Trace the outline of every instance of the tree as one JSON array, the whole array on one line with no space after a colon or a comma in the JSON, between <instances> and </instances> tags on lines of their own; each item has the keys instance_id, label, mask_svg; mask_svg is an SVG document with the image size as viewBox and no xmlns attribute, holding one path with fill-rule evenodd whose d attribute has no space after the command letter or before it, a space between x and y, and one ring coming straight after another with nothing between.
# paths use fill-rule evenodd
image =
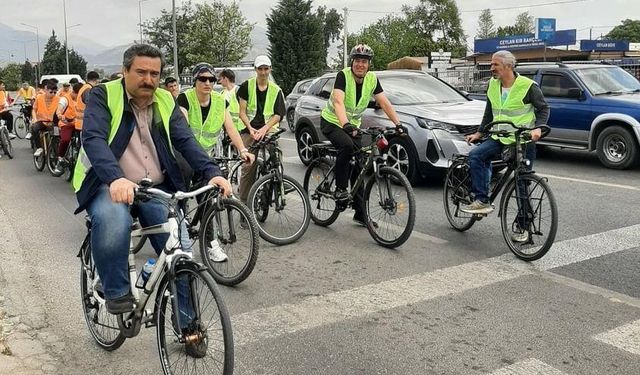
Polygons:
<instances>
[{"instance_id":1,"label":"tree","mask_svg":"<svg viewBox=\"0 0 640 375\"><path fill-rule=\"evenodd\" d=\"M524 12L519 14L516 18L515 25L514 23L515 30L517 34L515 35L526 34L531 34L535 32L535 28L534 19L528 12Z\"/></svg>"},{"instance_id":2,"label":"tree","mask_svg":"<svg viewBox=\"0 0 640 375\"><path fill-rule=\"evenodd\" d=\"M87 64L86 60L78 53L73 49L69 49L69 70L70 74L77 74L81 76L81 77L85 77L87 72L86 66ZM65 68L66 66L66 60L65 62Z\"/></svg>"},{"instance_id":3,"label":"tree","mask_svg":"<svg viewBox=\"0 0 640 375\"><path fill-rule=\"evenodd\" d=\"M372 24L363 28L359 34L355 34L349 35L348 42L349 50L358 43L364 43L370 46L374 51L374 57L372 61L374 69L386 69L388 63L405 56L419 55L423 44L419 36L409 25L406 17L389 15Z\"/></svg>"},{"instance_id":4,"label":"tree","mask_svg":"<svg viewBox=\"0 0 640 375\"><path fill-rule=\"evenodd\" d=\"M322 72L326 63L325 59L326 53L324 42L323 28L317 16L311 12L311 0L280 0L267 18L267 34L270 42L269 53L271 57L273 66L273 74L285 94L291 91L296 82L305 78L319 76Z\"/></svg>"},{"instance_id":5,"label":"tree","mask_svg":"<svg viewBox=\"0 0 640 375\"><path fill-rule=\"evenodd\" d=\"M333 8L329 10L324 6L319 6L316 12L316 16L323 28L324 46L325 48L324 61L326 61L331 43L335 42L340 36L343 25L343 20L341 15Z\"/></svg>"},{"instance_id":6,"label":"tree","mask_svg":"<svg viewBox=\"0 0 640 375\"><path fill-rule=\"evenodd\" d=\"M477 32L476 39L485 39L492 38L496 36L496 31L495 26L492 15L490 9L484 9L481 13L479 17Z\"/></svg>"},{"instance_id":7,"label":"tree","mask_svg":"<svg viewBox=\"0 0 640 375\"><path fill-rule=\"evenodd\" d=\"M496 36L501 37L513 35L517 35L521 34L516 28L515 26L511 25L507 26L502 26L498 27L496 32Z\"/></svg>"},{"instance_id":8,"label":"tree","mask_svg":"<svg viewBox=\"0 0 640 375\"><path fill-rule=\"evenodd\" d=\"M163 9L160 16L144 23L143 28L148 39L147 42L157 47L162 51L167 62L173 62L173 45L172 22L172 12L167 10ZM178 66L182 68L192 66L195 62L189 59L188 55L190 50L187 41L188 32L192 23L195 18L195 10L189 0L176 9L176 23L178 51Z\"/></svg>"},{"instance_id":9,"label":"tree","mask_svg":"<svg viewBox=\"0 0 640 375\"><path fill-rule=\"evenodd\" d=\"M59 42L54 31L52 31L52 35L49 39L45 47L44 53L41 64L41 74L62 74L66 73L66 54L64 45ZM68 50L69 58L69 73L74 74L78 74L82 76L86 76L86 60L73 49L72 48Z\"/></svg>"},{"instance_id":10,"label":"tree","mask_svg":"<svg viewBox=\"0 0 640 375\"><path fill-rule=\"evenodd\" d=\"M416 52L424 56L439 49L452 52L452 56L465 56L467 51L466 40L462 26L459 11L457 6L455 0L420 0L420 3L416 7L403 6L403 11L407 18L408 26L414 30L422 39L422 44Z\"/></svg>"},{"instance_id":11,"label":"tree","mask_svg":"<svg viewBox=\"0 0 640 375\"><path fill-rule=\"evenodd\" d=\"M0 79L2 79L8 91L16 91L22 81L21 76L22 68L21 64L14 63L10 63L2 69L0 69Z\"/></svg>"},{"instance_id":12,"label":"tree","mask_svg":"<svg viewBox=\"0 0 640 375\"><path fill-rule=\"evenodd\" d=\"M624 40L631 42L640 42L640 20L626 19L622 21L622 24L617 26L610 31L606 36L607 39Z\"/></svg>"},{"instance_id":13,"label":"tree","mask_svg":"<svg viewBox=\"0 0 640 375\"><path fill-rule=\"evenodd\" d=\"M21 71L21 81L24 82L28 82L32 85L36 80L36 75L31 63L27 60L22 66Z\"/></svg>"},{"instance_id":14,"label":"tree","mask_svg":"<svg viewBox=\"0 0 640 375\"><path fill-rule=\"evenodd\" d=\"M237 65L248 52L251 46L250 34L253 28L253 24L249 23L240 11L238 3L234 2L227 4L215 0L212 4L197 4L194 19L191 24L185 39L187 43L187 56L193 63L208 62L216 66L224 66Z\"/></svg>"}]
</instances>

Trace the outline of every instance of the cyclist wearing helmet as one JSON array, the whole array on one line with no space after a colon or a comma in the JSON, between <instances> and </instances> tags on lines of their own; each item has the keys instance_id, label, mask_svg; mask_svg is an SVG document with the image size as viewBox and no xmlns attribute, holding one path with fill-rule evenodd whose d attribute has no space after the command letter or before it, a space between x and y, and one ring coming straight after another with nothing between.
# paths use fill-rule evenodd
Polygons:
<instances>
[{"instance_id":1,"label":"cyclist wearing helmet","mask_svg":"<svg viewBox=\"0 0 640 375\"><path fill-rule=\"evenodd\" d=\"M348 197L349 193L347 191L349 172L349 161L355 147L361 148L361 137L357 131L361 124L362 114L373 97L390 120L399 128L400 121L391 104L385 95L379 81L374 73L370 71L371 63L374 53L368 45L358 44L350 50L350 66L337 73L331 96L321 114L321 130L324 134L338 150L335 169L336 190L335 195L336 200L344 202ZM362 191L359 191L354 201L354 207L355 212L353 220L359 224L366 225ZM355 171L353 178L357 177L359 171Z\"/></svg>"}]
</instances>

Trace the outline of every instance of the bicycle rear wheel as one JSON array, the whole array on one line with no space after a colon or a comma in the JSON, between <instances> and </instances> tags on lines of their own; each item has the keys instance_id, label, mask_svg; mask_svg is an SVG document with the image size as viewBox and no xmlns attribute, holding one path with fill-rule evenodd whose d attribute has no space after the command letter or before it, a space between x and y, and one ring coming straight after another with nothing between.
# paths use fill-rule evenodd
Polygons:
<instances>
[{"instance_id":1,"label":"bicycle rear wheel","mask_svg":"<svg viewBox=\"0 0 640 375\"><path fill-rule=\"evenodd\" d=\"M248 208L240 201L236 199L224 198L221 203L222 210L212 204L205 214L198 233L200 253L203 263L207 266L213 277L218 283L229 286L236 285L245 280L252 272L257 261L259 250L259 230L255 219ZM215 245L219 245L228 258L223 262L213 262L209 254L210 247ZM212 241L217 241L217 244L212 244Z\"/></svg>"},{"instance_id":2,"label":"bicycle rear wheel","mask_svg":"<svg viewBox=\"0 0 640 375\"><path fill-rule=\"evenodd\" d=\"M9 138L9 134L8 130L5 126L0 132L0 141L4 154L8 156L11 159L13 159L13 148L11 142Z\"/></svg>"},{"instance_id":3,"label":"bicycle rear wheel","mask_svg":"<svg viewBox=\"0 0 640 375\"><path fill-rule=\"evenodd\" d=\"M527 261L531 261L539 259L546 254L554 242L557 230L558 220L557 208L555 198L545 179L534 174L521 174L516 184L516 179L512 179L504 190L501 201L501 223L503 236L510 250L520 259Z\"/></svg>"},{"instance_id":4,"label":"bicycle rear wheel","mask_svg":"<svg viewBox=\"0 0 640 375\"><path fill-rule=\"evenodd\" d=\"M46 155L46 164L49 171L54 177L60 177L61 173L54 172L58 161L57 157L59 142L59 138L55 136L51 138Z\"/></svg>"},{"instance_id":5,"label":"bicycle rear wheel","mask_svg":"<svg viewBox=\"0 0 640 375\"><path fill-rule=\"evenodd\" d=\"M253 185L248 195L247 203L250 209L256 216L261 238L276 245L285 245L297 241L307 230L310 220L310 206L307 194L301 185L296 180L284 174L280 181L274 172L260 178Z\"/></svg>"},{"instance_id":6,"label":"bicycle rear wheel","mask_svg":"<svg viewBox=\"0 0 640 375\"><path fill-rule=\"evenodd\" d=\"M469 169L467 162L456 161L449 167L444 184L443 195L444 208L447 219L453 228L458 231L462 232L471 228L476 221L476 217L472 214L464 212L460 209L461 205L467 204L471 203L469 187L471 183Z\"/></svg>"},{"instance_id":7,"label":"bicycle rear wheel","mask_svg":"<svg viewBox=\"0 0 640 375\"><path fill-rule=\"evenodd\" d=\"M175 285L178 296L173 296L170 287L169 277L165 277L159 287L156 299L155 318L158 350L164 374L196 374L203 370L207 373L218 374L232 374L234 367L234 353L232 329L229 315L218 288L208 272L199 268L197 264L189 262L178 265L175 270ZM176 306L171 300L176 300Z\"/></svg>"},{"instance_id":8,"label":"bicycle rear wheel","mask_svg":"<svg viewBox=\"0 0 640 375\"><path fill-rule=\"evenodd\" d=\"M90 233L85 238L81 247L80 254L81 264L80 273L81 298L83 309L83 314L90 333L98 345L102 348L108 351L114 351L122 345L126 338L120 331L116 316L108 313L106 309L104 297L95 287L99 282L97 272L91 256Z\"/></svg>"},{"instance_id":9,"label":"bicycle rear wheel","mask_svg":"<svg viewBox=\"0 0 640 375\"><path fill-rule=\"evenodd\" d=\"M402 245L410 237L415 221L415 197L411 186L406 177L399 171L390 167L381 167L379 171L379 177L375 175L368 180L365 189L364 195L367 219L367 229L375 241L386 248L395 248Z\"/></svg>"},{"instance_id":10,"label":"bicycle rear wheel","mask_svg":"<svg viewBox=\"0 0 640 375\"><path fill-rule=\"evenodd\" d=\"M333 170L331 169L333 164L327 159L323 157L314 160L307 168L304 179L304 188L309 198L310 204L310 214L311 218L317 225L324 226L328 226L335 222L341 212L336 207L336 202L333 196L335 189L335 175Z\"/></svg>"},{"instance_id":11,"label":"bicycle rear wheel","mask_svg":"<svg viewBox=\"0 0 640 375\"><path fill-rule=\"evenodd\" d=\"M14 122L14 132L19 139L24 139L29 130L28 127L27 122L26 122L24 117L22 116L17 116Z\"/></svg>"}]
</instances>

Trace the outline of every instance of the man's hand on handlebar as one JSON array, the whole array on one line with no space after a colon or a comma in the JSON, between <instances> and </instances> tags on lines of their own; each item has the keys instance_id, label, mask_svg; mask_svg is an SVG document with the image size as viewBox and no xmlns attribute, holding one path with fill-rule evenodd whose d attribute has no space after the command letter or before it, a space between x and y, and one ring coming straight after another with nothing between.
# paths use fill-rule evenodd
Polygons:
<instances>
[{"instance_id":1,"label":"man's hand on handlebar","mask_svg":"<svg viewBox=\"0 0 640 375\"><path fill-rule=\"evenodd\" d=\"M344 124L343 129L346 133L352 137L352 138L357 136L358 132L358 128L350 123L346 122L348 123Z\"/></svg>"},{"instance_id":2,"label":"man's hand on handlebar","mask_svg":"<svg viewBox=\"0 0 640 375\"><path fill-rule=\"evenodd\" d=\"M466 135L465 137L465 141L469 144L475 143L481 139L482 139L483 135L481 132L477 131L477 132L470 134Z\"/></svg>"},{"instance_id":3,"label":"man's hand on handlebar","mask_svg":"<svg viewBox=\"0 0 640 375\"><path fill-rule=\"evenodd\" d=\"M211 179L208 183L208 184L217 186L221 189L222 189L223 194L226 198L232 194L232 187L229 181L223 177L221 176L216 176Z\"/></svg>"},{"instance_id":4,"label":"man's hand on handlebar","mask_svg":"<svg viewBox=\"0 0 640 375\"><path fill-rule=\"evenodd\" d=\"M541 138L542 134L542 130L539 128L535 129L530 132L531 141L536 142Z\"/></svg>"},{"instance_id":5,"label":"man's hand on handlebar","mask_svg":"<svg viewBox=\"0 0 640 375\"><path fill-rule=\"evenodd\" d=\"M134 189L138 187L138 185L127 179L123 177L115 180L111 182L109 186L109 190L111 198L114 203L125 203L129 205L133 204L134 198Z\"/></svg>"},{"instance_id":6,"label":"man's hand on handlebar","mask_svg":"<svg viewBox=\"0 0 640 375\"><path fill-rule=\"evenodd\" d=\"M246 149L244 149L240 152L240 156L241 158L246 164L251 165L255 160L255 155L251 153Z\"/></svg>"}]
</instances>

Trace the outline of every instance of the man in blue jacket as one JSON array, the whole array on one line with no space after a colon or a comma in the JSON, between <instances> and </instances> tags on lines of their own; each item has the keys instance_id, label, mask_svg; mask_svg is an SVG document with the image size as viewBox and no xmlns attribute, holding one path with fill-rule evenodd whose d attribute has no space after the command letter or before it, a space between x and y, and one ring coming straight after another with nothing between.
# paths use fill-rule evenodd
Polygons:
<instances>
[{"instance_id":1,"label":"man in blue jacket","mask_svg":"<svg viewBox=\"0 0 640 375\"><path fill-rule=\"evenodd\" d=\"M193 169L200 172L211 184L220 186L226 195L231 194L231 187L228 181L221 176L218 166L209 158L196 141L183 115L169 92L158 88L163 64L161 51L151 45L137 44L126 50L123 59L123 78L96 86L89 94L84 115L82 134L83 147L74 174L73 185L77 195L79 206L76 213L86 209L91 219L92 226L91 239L92 253L102 285L107 311L113 314L122 314L133 310L133 299L130 289L128 269L128 253L132 221L130 210L134 197L134 189L143 178L151 179L155 187L170 192L186 189L174 152L174 148L181 153ZM168 209L158 201L152 201L136 203L136 210L143 227L167 222ZM150 237L152 244L158 254L163 248L169 234L163 234ZM183 220L181 233L186 235L187 231ZM183 248L188 249L185 244L186 238L182 238Z\"/></svg>"}]
</instances>

